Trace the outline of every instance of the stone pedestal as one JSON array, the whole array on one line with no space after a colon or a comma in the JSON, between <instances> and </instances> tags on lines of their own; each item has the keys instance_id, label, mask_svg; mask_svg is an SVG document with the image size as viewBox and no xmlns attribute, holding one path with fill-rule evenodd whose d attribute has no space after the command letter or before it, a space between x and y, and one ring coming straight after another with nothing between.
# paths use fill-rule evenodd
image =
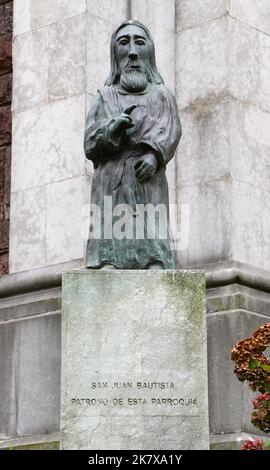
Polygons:
<instances>
[{"instance_id":1,"label":"stone pedestal","mask_svg":"<svg viewBox=\"0 0 270 470\"><path fill-rule=\"evenodd\" d=\"M205 280L202 272L170 271L108 271L74 270L63 274L62 364L61 445L63 449L207 449L209 440L208 413L205 300Z\"/></svg>"}]
</instances>

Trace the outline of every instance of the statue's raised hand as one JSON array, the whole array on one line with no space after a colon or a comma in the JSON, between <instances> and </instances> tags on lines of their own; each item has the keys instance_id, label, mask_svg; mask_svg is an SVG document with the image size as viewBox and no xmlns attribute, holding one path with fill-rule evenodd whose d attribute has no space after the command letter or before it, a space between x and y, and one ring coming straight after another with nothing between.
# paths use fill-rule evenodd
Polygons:
<instances>
[{"instance_id":1,"label":"statue's raised hand","mask_svg":"<svg viewBox=\"0 0 270 470\"><path fill-rule=\"evenodd\" d=\"M125 130L130 128L134 126L132 119L130 115L133 110L139 105L135 104L132 104L123 111L116 119L111 126L110 130L112 137L116 137L122 134Z\"/></svg>"}]
</instances>

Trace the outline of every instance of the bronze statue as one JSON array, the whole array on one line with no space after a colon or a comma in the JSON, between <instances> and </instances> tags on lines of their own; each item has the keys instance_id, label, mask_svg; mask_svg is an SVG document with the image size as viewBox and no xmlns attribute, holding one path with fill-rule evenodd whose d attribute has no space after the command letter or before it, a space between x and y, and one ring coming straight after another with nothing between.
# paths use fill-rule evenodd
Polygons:
<instances>
[{"instance_id":1,"label":"bronze statue","mask_svg":"<svg viewBox=\"0 0 270 470\"><path fill-rule=\"evenodd\" d=\"M174 95L164 85L163 79L156 68L154 44L148 29L138 21L126 21L119 26L112 36L111 43L111 72L104 86L98 92L87 118L84 145L86 158L92 160L94 167L91 198L92 217L86 253L86 268L146 269L171 269L175 267L174 254L171 248L171 239L169 227L169 213L168 186L165 172L166 165L173 156L181 136L181 127ZM161 211L149 217L147 210L152 207Z\"/></svg>"}]
</instances>

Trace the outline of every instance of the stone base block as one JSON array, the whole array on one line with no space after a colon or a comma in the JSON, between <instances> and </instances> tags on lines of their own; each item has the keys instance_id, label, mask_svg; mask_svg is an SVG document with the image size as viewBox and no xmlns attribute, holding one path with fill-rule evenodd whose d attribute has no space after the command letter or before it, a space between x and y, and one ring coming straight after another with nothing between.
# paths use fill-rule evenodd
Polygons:
<instances>
[{"instance_id":1,"label":"stone base block","mask_svg":"<svg viewBox=\"0 0 270 470\"><path fill-rule=\"evenodd\" d=\"M61 409L61 449L209 449L206 339L205 296L205 280L203 272L178 271L112 271L74 270L63 274L62 362Z\"/></svg>"}]
</instances>

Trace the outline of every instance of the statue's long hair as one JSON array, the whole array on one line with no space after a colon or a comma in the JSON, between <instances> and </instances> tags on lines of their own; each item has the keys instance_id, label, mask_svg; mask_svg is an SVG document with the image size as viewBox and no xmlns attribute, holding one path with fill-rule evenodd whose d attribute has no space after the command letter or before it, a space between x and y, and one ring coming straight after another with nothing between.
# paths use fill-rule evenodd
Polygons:
<instances>
[{"instance_id":1,"label":"statue's long hair","mask_svg":"<svg viewBox=\"0 0 270 470\"><path fill-rule=\"evenodd\" d=\"M117 81L119 77L119 73L118 66L116 61L115 52L114 45L115 47L115 38L118 31L124 27L129 25L133 25L139 27L144 30L147 35L148 39L150 43L150 52L149 67L148 74L150 81L156 84L160 84L164 83L163 79L157 69L155 58L155 52L154 43L150 33L147 27L146 27L140 22L136 20L129 20L124 22L116 29L112 35L111 40L110 48L111 66L111 71L109 76L105 82L105 85L109 86L113 84Z\"/></svg>"}]
</instances>

